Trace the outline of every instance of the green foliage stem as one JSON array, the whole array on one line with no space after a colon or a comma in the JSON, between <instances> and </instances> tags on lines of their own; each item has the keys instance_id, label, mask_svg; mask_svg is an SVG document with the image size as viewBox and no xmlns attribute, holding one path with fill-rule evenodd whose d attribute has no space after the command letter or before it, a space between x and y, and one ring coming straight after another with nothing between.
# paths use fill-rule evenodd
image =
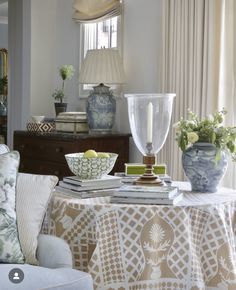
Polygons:
<instances>
[{"instance_id":1,"label":"green foliage stem","mask_svg":"<svg viewBox=\"0 0 236 290\"><path fill-rule=\"evenodd\" d=\"M55 89L52 95L52 97L56 100L60 102L63 102L63 100L65 97L65 82L66 80L70 80L73 77L74 73L74 69L72 65L64 65L60 68L59 69L59 74L62 80L62 85L61 89Z\"/></svg>"}]
</instances>

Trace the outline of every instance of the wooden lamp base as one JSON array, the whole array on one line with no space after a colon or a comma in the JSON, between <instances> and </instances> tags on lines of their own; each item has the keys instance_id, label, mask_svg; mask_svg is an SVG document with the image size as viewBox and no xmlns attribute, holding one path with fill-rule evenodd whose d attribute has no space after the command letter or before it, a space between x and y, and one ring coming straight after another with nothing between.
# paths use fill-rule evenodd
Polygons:
<instances>
[{"instance_id":1,"label":"wooden lamp base","mask_svg":"<svg viewBox=\"0 0 236 290\"><path fill-rule=\"evenodd\" d=\"M151 185L158 186L163 185L163 182L159 179L158 175L153 174L153 166L155 163L155 156L153 155L148 155L143 157L143 162L146 166L145 171L145 173L138 178L135 182L135 184L146 185Z\"/></svg>"}]
</instances>

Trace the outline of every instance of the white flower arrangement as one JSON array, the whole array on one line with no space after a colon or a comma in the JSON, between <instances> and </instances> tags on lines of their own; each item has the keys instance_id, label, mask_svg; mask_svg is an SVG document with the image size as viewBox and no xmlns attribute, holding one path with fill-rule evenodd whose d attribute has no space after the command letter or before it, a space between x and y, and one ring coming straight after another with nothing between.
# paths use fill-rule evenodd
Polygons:
<instances>
[{"instance_id":1,"label":"white flower arrangement","mask_svg":"<svg viewBox=\"0 0 236 290\"><path fill-rule=\"evenodd\" d=\"M176 139L181 150L184 151L190 146L197 142L204 142L214 144L217 150L217 159L220 157L222 149L223 150L229 153L234 161L236 161L236 127L229 127L223 126L224 115L228 112L224 108L220 111L218 111L213 115L211 115L204 119L200 120L198 116L194 113L188 109L188 119L184 120L183 118L173 126L176 130Z\"/></svg>"}]
</instances>

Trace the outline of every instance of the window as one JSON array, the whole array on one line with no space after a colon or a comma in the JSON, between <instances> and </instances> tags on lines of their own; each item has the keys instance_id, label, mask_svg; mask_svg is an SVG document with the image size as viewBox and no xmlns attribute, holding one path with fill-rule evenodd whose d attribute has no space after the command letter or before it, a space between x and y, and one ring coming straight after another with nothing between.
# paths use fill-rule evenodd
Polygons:
<instances>
[{"instance_id":1,"label":"window","mask_svg":"<svg viewBox=\"0 0 236 290\"><path fill-rule=\"evenodd\" d=\"M117 16L112 18L102 21L95 23L85 23L81 24L81 58L80 56L81 62L85 57L88 49L111 48L115 48L120 49L121 45L120 41L121 27L121 16ZM80 96L84 97L88 95L89 91L91 90L94 85L90 84L81 85L79 90ZM113 85L115 86L111 86L113 91L116 91L118 86Z\"/></svg>"},{"instance_id":2,"label":"window","mask_svg":"<svg viewBox=\"0 0 236 290\"><path fill-rule=\"evenodd\" d=\"M83 43L84 41L83 50L83 56L84 58L88 49L99 49L103 47L108 48L117 48L117 40L118 20L118 16L117 15L116 17L103 21L96 23L94 23L82 24L83 28Z\"/></svg>"}]
</instances>

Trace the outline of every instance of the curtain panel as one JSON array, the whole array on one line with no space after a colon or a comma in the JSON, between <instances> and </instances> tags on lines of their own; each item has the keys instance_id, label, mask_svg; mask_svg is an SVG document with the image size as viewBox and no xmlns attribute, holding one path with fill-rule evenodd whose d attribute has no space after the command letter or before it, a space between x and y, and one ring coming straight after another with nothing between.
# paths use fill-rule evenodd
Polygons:
<instances>
[{"instance_id":1,"label":"curtain panel","mask_svg":"<svg viewBox=\"0 0 236 290\"><path fill-rule=\"evenodd\" d=\"M220 62L220 80L219 103L219 108L225 107L227 110L226 121L226 125L231 126L233 125L236 126L236 65L236 31L235 27L236 23L236 4L235 0L223 0L223 5L222 9L223 17L221 35L221 46L222 46ZM230 157L228 167L223 182L223 186L229 187L236 188L236 163L231 161Z\"/></svg>"},{"instance_id":2,"label":"curtain panel","mask_svg":"<svg viewBox=\"0 0 236 290\"><path fill-rule=\"evenodd\" d=\"M74 11L73 19L78 22L86 23L89 22L95 22L105 20L105 19L120 15L122 10L122 4L120 0L75 0L73 5Z\"/></svg>"},{"instance_id":3,"label":"curtain panel","mask_svg":"<svg viewBox=\"0 0 236 290\"><path fill-rule=\"evenodd\" d=\"M231 122L235 113L235 101L232 89L232 83L227 87L226 82L223 82L223 67L231 74L230 81L232 78L232 70L228 70L229 66L233 64L231 56L232 49L230 49L230 55L228 55L227 46L230 46L229 40L232 35L228 36L229 31L233 30L233 24L231 30L227 31L232 21L232 14L230 20L228 14L230 10L229 3L234 0L163 0L162 44L162 86L161 88L162 92L170 92L176 93L176 98L173 111L172 120L172 124L180 120L181 117L186 118L188 108L198 114L201 118L213 113L224 105L230 104L230 110ZM184 180L181 157L182 153L175 140L175 132L173 128L170 128L170 132L164 147L158 155L158 162L165 162L168 166L168 171L174 180ZM223 54L227 60L222 63ZM233 182L232 176L230 186ZM234 179L234 187L236 186Z\"/></svg>"}]
</instances>

